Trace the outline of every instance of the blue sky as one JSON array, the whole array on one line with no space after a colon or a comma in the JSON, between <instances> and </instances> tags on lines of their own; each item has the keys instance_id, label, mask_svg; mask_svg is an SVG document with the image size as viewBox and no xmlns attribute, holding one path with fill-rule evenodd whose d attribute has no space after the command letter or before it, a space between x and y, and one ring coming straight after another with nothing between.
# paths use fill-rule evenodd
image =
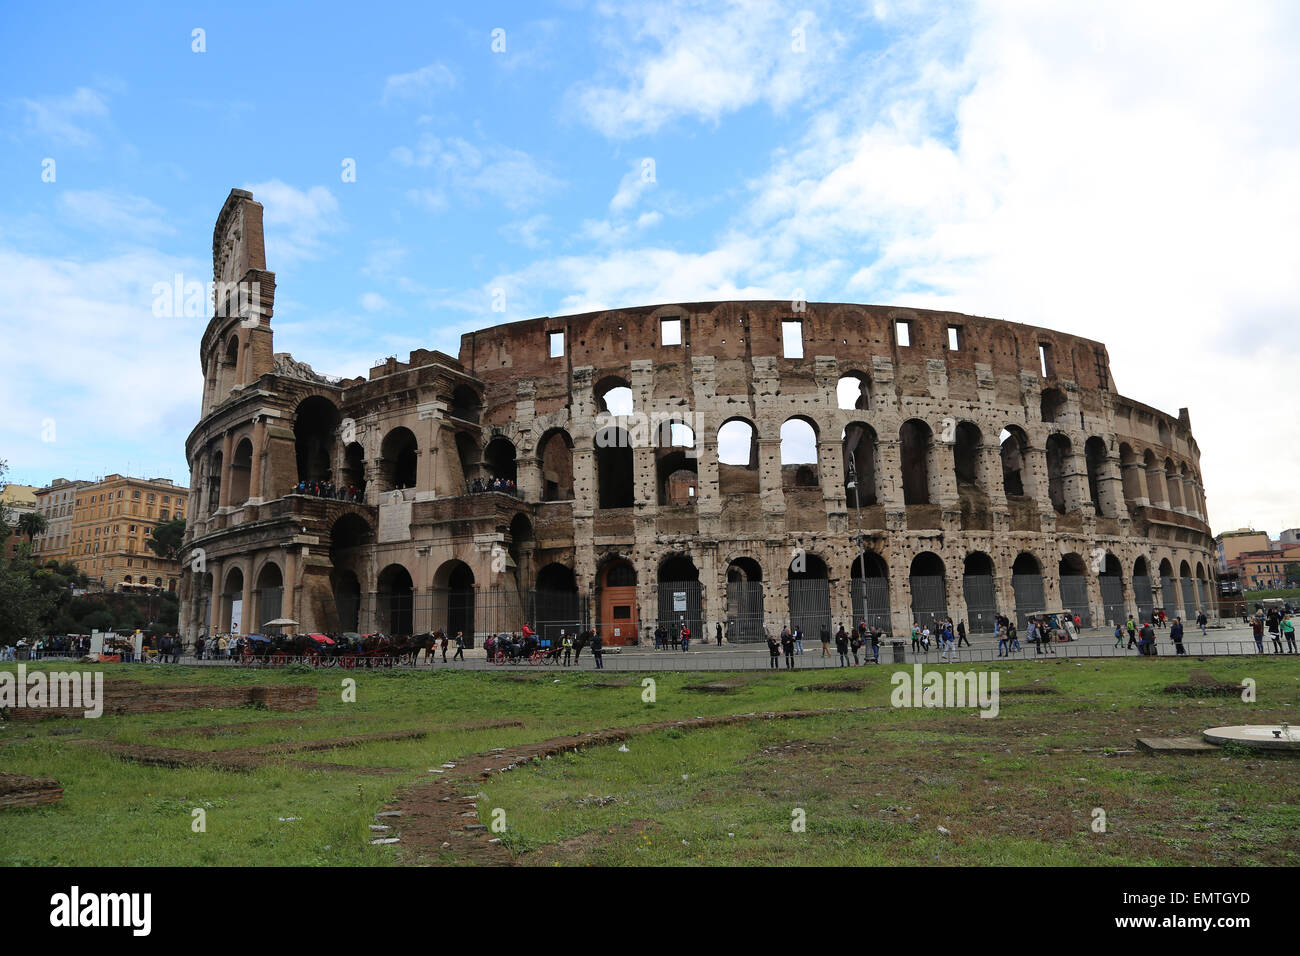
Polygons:
<instances>
[{"instance_id":1,"label":"blue sky","mask_svg":"<svg viewBox=\"0 0 1300 956\"><path fill-rule=\"evenodd\" d=\"M638 303L748 296L895 303L992 315L1105 340L1121 392L1169 411L1190 407L1215 527L1300 525L1295 489L1300 443L1277 449L1278 469L1251 468L1237 450L1296 432L1281 388L1294 367L1300 267L1299 15L1284 3L1155 5L975 3L951 5L888 0L855 7L820 2L414 5L11 5L0 44L0 332L12 359L0 385L0 453L16 482L123 472L187 479L182 442L198 416L200 319L154 317L151 287L176 275L209 280L212 223L230 187L250 188L265 206L269 268L277 273L276 348L331 374L361 374L376 360L423 346L456 353L461 332L511 319ZM1276 381L1280 400L1242 414L1241 388ZM355 160L356 182L341 180L343 161ZM41 181L45 160L54 160L54 182Z\"/></svg>"}]
</instances>

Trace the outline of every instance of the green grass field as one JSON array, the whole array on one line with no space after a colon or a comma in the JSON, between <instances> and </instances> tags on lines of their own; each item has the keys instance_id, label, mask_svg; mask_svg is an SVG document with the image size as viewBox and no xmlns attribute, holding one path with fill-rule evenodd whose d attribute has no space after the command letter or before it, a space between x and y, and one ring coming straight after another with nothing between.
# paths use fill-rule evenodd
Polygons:
<instances>
[{"instance_id":1,"label":"green grass field","mask_svg":"<svg viewBox=\"0 0 1300 956\"><path fill-rule=\"evenodd\" d=\"M984 720L972 710L891 708L891 666L836 671L705 675L656 673L656 702L644 703L640 675L579 672L524 674L473 672L288 673L102 665L107 680L120 675L153 682L312 684L320 690L317 710L286 714L248 707L81 720L0 723L0 770L55 777L66 790L61 804L0 811L0 863L7 865L390 865L418 861L457 862L455 855L423 853L407 845L369 846L373 815L407 787L428 785L429 769L477 753L588 731L707 716L831 708L839 713L694 730L670 729L634 736L625 744L562 754L476 784L480 817L504 812L502 842L522 864L1134 864L1295 865L1300 859L1300 760L1230 752L1204 757L1153 757L1129 753L1137 736L1197 735L1207 726L1292 720L1300 697L1300 660L1244 657L1198 661L1128 659L1008 663L1000 667L1001 712ZM76 741L81 738L208 751L423 728L426 737L276 756L252 771L157 767L129 762ZM1164 685L1185 681L1194 667L1223 680L1256 680L1258 702L1164 694ZM735 678L727 693L703 693L686 687ZM357 702L342 701L343 676L357 678ZM300 769L292 759L344 765L342 770ZM206 812L206 832L192 832L193 809ZM1105 811L1106 833L1093 832L1095 810ZM394 768L400 773L373 775L363 768ZM854 689L809 689L849 681ZM514 719L523 726L481 726Z\"/></svg>"}]
</instances>

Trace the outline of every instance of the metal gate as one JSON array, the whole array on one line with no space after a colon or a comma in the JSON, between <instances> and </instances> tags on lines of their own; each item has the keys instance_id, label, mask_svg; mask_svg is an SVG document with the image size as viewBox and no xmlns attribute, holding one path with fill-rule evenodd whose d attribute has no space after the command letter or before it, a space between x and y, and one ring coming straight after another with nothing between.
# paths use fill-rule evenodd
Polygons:
<instances>
[{"instance_id":1,"label":"metal gate","mask_svg":"<svg viewBox=\"0 0 1300 956\"><path fill-rule=\"evenodd\" d=\"M1103 574L1099 577L1104 613L1108 624L1112 626L1123 623L1126 619L1121 579L1118 575L1108 574Z\"/></svg>"},{"instance_id":2,"label":"metal gate","mask_svg":"<svg viewBox=\"0 0 1300 956\"><path fill-rule=\"evenodd\" d=\"M829 591L829 581L824 578L788 579L788 607L791 627L802 629L805 640L818 640L823 626L827 627L827 633L831 633L831 621Z\"/></svg>"},{"instance_id":3,"label":"metal gate","mask_svg":"<svg viewBox=\"0 0 1300 956\"><path fill-rule=\"evenodd\" d=\"M745 580L728 582L727 587L727 613L726 636L730 643L756 642L764 640L763 624L764 598L762 582Z\"/></svg>"},{"instance_id":4,"label":"metal gate","mask_svg":"<svg viewBox=\"0 0 1300 956\"><path fill-rule=\"evenodd\" d=\"M1169 620L1179 614L1178 607L1180 600L1173 578L1161 576L1162 600L1162 606Z\"/></svg>"},{"instance_id":5,"label":"metal gate","mask_svg":"<svg viewBox=\"0 0 1300 956\"><path fill-rule=\"evenodd\" d=\"M1017 621L1020 628L1024 632L1028 616L1046 613L1043 579L1041 574L1012 574L1013 592L1015 596Z\"/></svg>"},{"instance_id":6,"label":"metal gate","mask_svg":"<svg viewBox=\"0 0 1300 956\"><path fill-rule=\"evenodd\" d=\"M869 627L878 627L888 634L891 630L890 598L887 578L882 578L852 579L851 588L854 626L865 618Z\"/></svg>"},{"instance_id":7,"label":"metal gate","mask_svg":"<svg viewBox=\"0 0 1300 956\"><path fill-rule=\"evenodd\" d=\"M1183 612L1182 617L1186 620L1195 618L1197 607L1196 597L1193 583L1191 578L1181 578L1181 588L1183 599Z\"/></svg>"},{"instance_id":8,"label":"metal gate","mask_svg":"<svg viewBox=\"0 0 1300 956\"><path fill-rule=\"evenodd\" d=\"M1088 628L1092 627L1088 595L1087 578L1082 575L1075 574L1071 575L1062 575L1060 579L1060 597L1064 608L1080 618L1081 627Z\"/></svg>"},{"instance_id":9,"label":"metal gate","mask_svg":"<svg viewBox=\"0 0 1300 956\"><path fill-rule=\"evenodd\" d=\"M583 601L577 588L569 590L538 589L527 593L527 617L542 640L559 641L561 630L567 634L577 634L588 627L588 602Z\"/></svg>"},{"instance_id":10,"label":"metal gate","mask_svg":"<svg viewBox=\"0 0 1300 956\"><path fill-rule=\"evenodd\" d=\"M992 575L964 575L963 580L963 591L968 615L967 628L969 634L991 634L996 630L995 619L997 613L995 584Z\"/></svg>"},{"instance_id":11,"label":"metal gate","mask_svg":"<svg viewBox=\"0 0 1300 956\"><path fill-rule=\"evenodd\" d=\"M913 623L921 625L929 625L932 617L941 621L947 616L945 578L940 575L910 576L909 581L911 592L912 615Z\"/></svg>"},{"instance_id":12,"label":"metal gate","mask_svg":"<svg viewBox=\"0 0 1300 956\"><path fill-rule=\"evenodd\" d=\"M1154 600L1149 577L1145 575L1134 575L1133 580L1133 586L1139 624L1143 621L1150 622L1154 605Z\"/></svg>"},{"instance_id":13,"label":"metal gate","mask_svg":"<svg viewBox=\"0 0 1300 956\"><path fill-rule=\"evenodd\" d=\"M260 621L249 622L261 629L261 625L278 618L282 617L281 611L283 588L277 587L260 588L258 599L258 609Z\"/></svg>"},{"instance_id":14,"label":"metal gate","mask_svg":"<svg viewBox=\"0 0 1300 956\"><path fill-rule=\"evenodd\" d=\"M1207 584L1204 579L1197 579L1197 587L1199 598L1199 609L1208 615L1209 604Z\"/></svg>"},{"instance_id":15,"label":"metal gate","mask_svg":"<svg viewBox=\"0 0 1300 956\"><path fill-rule=\"evenodd\" d=\"M706 637L703 632L702 597L701 583L697 581L661 581L658 585L658 622L669 629L671 636L675 636L684 624L689 628L692 639L699 641Z\"/></svg>"}]
</instances>

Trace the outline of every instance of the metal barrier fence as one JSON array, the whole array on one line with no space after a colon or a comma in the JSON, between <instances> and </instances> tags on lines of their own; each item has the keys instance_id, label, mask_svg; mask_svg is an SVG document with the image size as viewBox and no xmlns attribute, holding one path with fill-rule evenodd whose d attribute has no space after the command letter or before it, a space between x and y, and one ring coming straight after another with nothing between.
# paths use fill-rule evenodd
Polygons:
<instances>
[{"instance_id":1,"label":"metal barrier fence","mask_svg":"<svg viewBox=\"0 0 1300 956\"><path fill-rule=\"evenodd\" d=\"M1082 575L1062 575L1060 579L1060 596L1063 609L1067 609L1080 618L1081 627L1088 628L1092 627L1092 622L1087 590L1087 579Z\"/></svg>"}]
</instances>

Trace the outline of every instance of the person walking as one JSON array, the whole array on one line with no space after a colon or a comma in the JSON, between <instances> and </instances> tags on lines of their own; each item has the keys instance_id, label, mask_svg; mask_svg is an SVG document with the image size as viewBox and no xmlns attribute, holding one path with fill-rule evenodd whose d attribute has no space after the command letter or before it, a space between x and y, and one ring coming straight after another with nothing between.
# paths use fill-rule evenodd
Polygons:
<instances>
[{"instance_id":1,"label":"person walking","mask_svg":"<svg viewBox=\"0 0 1300 956\"><path fill-rule=\"evenodd\" d=\"M564 658L563 663L564 666L571 666L572 660L572 654L574 641L572 636L565 634L562 638L562 645Z\"/></svg>"},{"instance_id":2,"label":"person walking","mask_svg":"<svg viewBox=\"0 0 1300 956\"><path fill-rule=\"evenodd\" d=\"M959 620L957 624L957 633L958 639L956 647L959 648L963 646L970 647L971 645L968 639L964 620Z\"/></svg>"},{"instance_id":3,"label":"person walking","mask_svg":"<svg viewBox=\"0 0 1300 956\"><path fill-rule=\"evenodd\" d=\"M914 623L911 629L911 638L912 650L914 654L918 652L920 643L920 626Z\"/></svg>"},{"instance_id":4,"label":"person walking","mask_svg":"<svg viewBox=\"0 0 1300 956\"><path fill-rule=\"evenodd\" d=\"M590 646L596 669L603 669L603 643L602 639L598 633L592 632L590 638Z\"/></svg>"},{"instance_id":5,"label":"person walking","mask_svg":"<svg viewBox=\"0 0 1300 956\"><path fill-rule=\"evenodd\" d=\"M1294 625L1294 621L1289 613L1283 615L1281 623L1281 631L1287 645L1287 653L1293 654L1297 653Z\"/></svg>"},{"instance_id":6,"label":"person walking","mask_svg":"<svg viewBox=\"0 0 1300 956\"><path fill-rule=\"evenodd\" d=\"M1282 644L1280 632L1280 619L1277 611L1270 609L1266 621L1266 626L1270 636L1274 649L1274 653L1278 654L1282 653Z\"/></svg>"},{"instance_id":7,"label":"person walking","mask_svg":"<svg viewBox=\"0 0 1300 956\"><path fill-rule=\"evenodd\" d=\"M840 667L848 667L848 652L850 640L846 631L842 627L836 636L836 648Z\"/></svg>"},{"instance_id":8,"label":"person walking","mask_svg":"<svg viewBox=\"0 0 1300 956\"><path fill-rule=\"evenodd\" d=\"M1208 622L1208 618L1204 610L1201 610L1197 617L1196 622L1202 632L1203 637L1206 636Z\"/></svg>"},{"instance_id":9,"label":"person walking","mask_svg":"<svg viewBox=\"0 0 1300 956\"><path fill-rule=\"evenodd\" d=\"M722 625L720 622L716 624L715 629L716 646L720 647L723 643L723 630Z\"/></svg>"},{"instance_id":10,"label":"person walking","mask_svg":"<svg viewBox=\"0 0 1300 956\"><path fill-rule=\"evenodd\" d=\"M1116 623L1114 631L1114 635L1115 641L1114 648L1118 648L1122 647L1124 639L1124 632L1123 627L1120 623Z\"/></svg>"},{"instance_id":11,"label":"person walking","mask_svg":"<svg viewBox=\"0 0 1300 956\"><path fill-rule=\"evenodd\" d=\"M683 624L679 635L683 652L688 652L691 635L689 627Z\"/></svg>"},{"instance_id":12,"label":"person walking","mask_svg":"<svg viewBox=\"0 0 1300 956\"><path fill-rule=\"evenodd\" d=\"M830 630L828 621L821 624L819 635L822 647L822 657L828 656L828 649L830 638Z\"/></svg>"},{"instance_id":13,"label":"person walking","mask_svg":"<svg viewBox=\"0 0 1300 956\"><path fill-rule=\"evenodd\" d=\"M1263 643L1264 623L1262 617L1256 616L1251 619L1252 634L1257 647L1257 653L1264 653Z\"/></svg>"},{"instance_id":14,"label":"person walking","mask_svg":"<svg viewBox=\"0 0 1300 956\"><path fill-rule=\"evenodd\" d=\"M881 644L881 630L877 627L873 627L870 632L870 642L872 647L873 659L873 663L879 664L879 652Z\"/></svg>"},{"instance_id":15,"label":"person walking","mask_svg":"<svg viewBox=\"0 0 1300 956\"><path fill-rule=\"evenodd\" d=\"M797 647L797 642L794 635L800 633L797 627L794 633L788 633L786 637L782 642L782 647L785 657L786 669L793 669L794 665L794 657Z\"/></svg>"},{"instance_id":16,"label":"person walking","mask_svg":"<svg viewBox=\"0 0 1300 956\"><path fill-rule=\"evenodd\" d=\"M850 638L850 647L853 657L853 666L860 666L859 653L861 646L861 641L855 631Z\"/></svg>"},{"instance_id":17,"label":"person walking","mask_svg":"<svg viewBox=\"0 0 1300 956\"><path fill-rule=\"evenodd\" d=\"M1130 615L1126 623L1126 628L1128 636L1128 640L1127 649L1132 649L1136 646L1137 634L1137 627L1133 617Z\"/></svg>"},{"instance_id":18,"label":"person walking","mask_svg":"<svg viewBox=\"0 0 1300 956\"><path fill-rule=\"evenodd\" d=\"M1008 657L1012 650L1019 652L1021 647L1018 637L1018 631L1014 622L1008 619L1007 627L1008 639Z\"/></svg>"},{"instance_id":19,"label":"person walking","mask_svg":"<svg viewBox=\"0 0 1300 956\"><path fill-rule=\"evenodd\" d=\"M801 626L796 626L793 633L795 653L802 655L803 651L802 640L803 642L803 631Z\"/></svg>"},{"instance_id":20,"label":"person walking","mask_svg":"<svg viewBox=\"0 0 1300 956\"><path fill-rule=\"evenodd\" d=\"M788 634L787 630L783 628L779 639L775 636L768 634L767 641L770 658L769 669L779 669L779 658L782 644Z\"/></svg>"},{"instance_id":21,"label":"person walking","mask_svg":"<svg viewBox=\"0 0 1300 956\"><path fill-rule=\"evenodd\" d=\"M442 662L447 664L447 652L449 644L449 639L445 631L439 631L440 638L439 645L441 652Z\"/></svg>"},{"instance_id":22,"label":"person walking","mask_svg":"<svg viewBox=\"0 0 1300 956\"><path fill-rule=\"evenodd\" d=\"M1183 643L1184 628L1180 617L1176 615L1170 628L1170 638L1175 647L1176 656L1186 655Z\"/></svg>"},{"instance_id":23,"label":"person walking","mask_svg":"<svg viewBox=\"0 0 1300 956\"><path fill-rule=\"evenodd\" d=\"M458 631L456 637L456 650L452 660L464 660L465 639L462 631ZM444 640L442 646L445 660L446 639L444 635Z\"/></svg>"}]
</instances>

